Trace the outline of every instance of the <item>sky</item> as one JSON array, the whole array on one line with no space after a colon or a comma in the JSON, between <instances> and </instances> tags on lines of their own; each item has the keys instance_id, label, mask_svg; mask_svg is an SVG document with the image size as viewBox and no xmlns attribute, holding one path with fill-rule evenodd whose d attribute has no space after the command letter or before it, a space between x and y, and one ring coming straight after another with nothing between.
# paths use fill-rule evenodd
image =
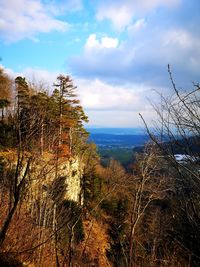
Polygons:
<instances>
[{"instance_id":1,"label":"sky","mask_svg":"<svg viewBox=\"0 0 200 267\"><path fill-rule=\"evenodd\" d=\"M53 84L58 74L70 75L77 87L77 92L83 106L90 120L89 127L139 127L143 125L139 116L140 112L149 123L156 118L151 102L159 103L159 94L172 95L172 88L166 66L170 64L174 79L178 88L188 90L192 88L192 83L200 83L200 0L194 0L68 0L0 0L0 51L1 65L7 73L13 76L22 75L30 80L47 82L50 91L53 91Z\"/></svg>"}]
</instances>

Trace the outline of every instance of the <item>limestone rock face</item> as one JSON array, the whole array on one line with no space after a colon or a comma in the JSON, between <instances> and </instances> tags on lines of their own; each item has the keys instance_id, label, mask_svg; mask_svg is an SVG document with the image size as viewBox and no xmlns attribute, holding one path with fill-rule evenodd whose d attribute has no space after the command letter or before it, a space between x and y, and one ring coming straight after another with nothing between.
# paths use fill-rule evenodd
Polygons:
<instances>
[{"instance_id":1,"label":"limestone rock face","mask_svg":"<svg viewBox=\"0 0 200 267\"><path fill-rule=\"evenodd\" d=\"M82 180L84 167L81 161L78 156L71 158L60 158L58 162L53 154L46 154L42 156L35 157L30 167L30 172L26 178L26 182L24 196L26 200L28 206L31 206L33 210L38 207L45 210L48 206L50 210L55 204L56 206L60 203L65 200L73 201L80 205L84 204L83 203ZM4 155L4 162L7 169L11 170L15 170L17 164L16 155L12 154ZM26 167L28 158L27 156L27 160L25 157L22 163L19 174L18 182L20 182L23 177ZM5 184L10 181L4 181Z\"/></svg>"},{"instance_id":2,"label":"limestone rock face","mask_svg":"<svg viewBox=\"0 0 200 267\"><path fill-rule=\"evenodd\" d=\"M74 201L81 205L83 204L83 199L81 187L81 183L83 174L83 167L78 157L68 159L64 159L58 163L57 174L54 169L49 173L48 174L45 180L47 187L49 184L50 189L56 193L54 194L58 194L57 198L64 200L69 200Z\"/></svg>"},{"instance_id":3,"label":"limestone rock face","mask_svg":"<svg viewBox=\"0 0 200 267\"><path fill-rule=\"evenodd\" d=\"M60 216L62 217L63 212L67 214L68 211L62 210L66 208L62 205L65 205L66 201L71 201L77 203L80 207L83 203L82 185L81 187L83 172L83 165L78 157L74 157L69 159L63 158L58 161L50 155L46 155L35 160L33 165L31 166L30 181L27 187L27 204L34 219L36 213L38 218L37 224L44 227L47 226L55 227L56 221Z\"/></svg>"},{"instance_id":4,"label":"limestone rock face","mask_svg":"<svg viewBox=\"0 0 200 267\"><path fill-rule=\"evenodd\" d=\"M81 163L78 157L77 158L73 158L61 164L60 170L60 174L58 175L65 177L65 181L64 183L66 188L65 190L64 199L68 200L72 200L82 205L83 203L83 199L81 187L81 182L83 174L83 168Z\"/></svg>"}]
</instances>

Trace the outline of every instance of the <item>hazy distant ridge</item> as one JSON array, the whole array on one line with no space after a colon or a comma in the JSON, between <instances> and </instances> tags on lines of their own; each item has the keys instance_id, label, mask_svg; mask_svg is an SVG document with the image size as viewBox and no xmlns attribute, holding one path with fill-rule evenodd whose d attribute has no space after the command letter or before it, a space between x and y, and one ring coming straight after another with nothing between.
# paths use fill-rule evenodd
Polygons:
<instances>
[{"instance_id":1,"label":"hazy distant ridge","mask_svg":"<svg viewBox=\"0 0 200 267\"><path fill-rule=\"evenodd\" d=\"M146 134L144 134L144 131L140 129L133 129L123 128L125 129L119 128L103 128L99 129L88 129L90 132L90 141L95 143L99 146L105 147L109 146L118 147L131 147L143 145L147 142L149 141L149 136Z\"/></svg>"}]
</instances>

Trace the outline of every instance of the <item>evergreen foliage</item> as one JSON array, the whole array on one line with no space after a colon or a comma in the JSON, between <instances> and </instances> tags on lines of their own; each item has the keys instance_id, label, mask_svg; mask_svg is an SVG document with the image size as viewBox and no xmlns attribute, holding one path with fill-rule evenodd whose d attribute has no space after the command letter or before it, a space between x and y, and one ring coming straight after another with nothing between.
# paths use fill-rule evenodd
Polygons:
<instances>
[{"instance_id":1,"label":"evergreen foliage","mask_svg":"<svg viewBox=\"0 0 200 267\"><path fill-rule=\"evenodd\" d=\"M74 87L73 82L69 76L60 75L57 79L58 83L54 85L56 88L50 96L45 92L38 91L37 88L31 87L29 85L25 78L19 76L15 80L15 84L16 92L13 92L13 97L16 93L17 108L14 110L14 103L12 107L13 112L6 115L6 122L4 122L4 111L11 103L6 94L1 91L2 98L0 98L0 108L2 111L2 118L0 128L2 129L1 134L0 145L11 148L16 146L18 141L29 150L35 150L43 154L44 151L54 152L59 151L60 155L71 156L74 154L80 153L87 140L88 134L84 128L83 123L88 121L88 119L79 103L75 93L76 87ZM1 70L0 77L3 81L0 80L0 89L3 88L5 81L10 85L9 90L11 90L12 84L8 77Z\"/></svg>"}]
</instances>

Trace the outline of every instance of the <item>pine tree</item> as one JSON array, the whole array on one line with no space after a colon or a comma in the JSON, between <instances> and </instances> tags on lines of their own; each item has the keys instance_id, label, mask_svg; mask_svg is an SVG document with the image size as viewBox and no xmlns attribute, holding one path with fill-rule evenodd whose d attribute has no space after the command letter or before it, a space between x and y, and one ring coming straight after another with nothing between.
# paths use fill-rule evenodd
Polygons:
<instances>
[{"instance_id":1,"label":"pine tree","mask_svg":"<svg viewBox=\"0 0 200 267\"><path fill-rule=\"evenodd\" d=\"M0 68L0 103L1 115L1 119L2 123L4 121L5 111L10 104L11 102L11 89L12 83L10 78L4 73L3 69Z\"/></svg>"},{"instance_id":2,"label":"pine tree","mask_svg":"<svg viewBox=\"0 0 200 267\"><path fill-rule=\"evenodd\" d=\"M72 79L68 76L59 75L57 78L58 83L53 86L59 89L54 91L54 98L55 98L59 108L59 134L58 143L59 147L65 148L69 152L69 156L73 154L73 144L76 139L76 135L83 135L87 133L83 130L83 121L87 122L88 119L80 105L80 101L76 98L77 96L75 92L76 88L73 84Z\"/></svg>"}]
</instances>

